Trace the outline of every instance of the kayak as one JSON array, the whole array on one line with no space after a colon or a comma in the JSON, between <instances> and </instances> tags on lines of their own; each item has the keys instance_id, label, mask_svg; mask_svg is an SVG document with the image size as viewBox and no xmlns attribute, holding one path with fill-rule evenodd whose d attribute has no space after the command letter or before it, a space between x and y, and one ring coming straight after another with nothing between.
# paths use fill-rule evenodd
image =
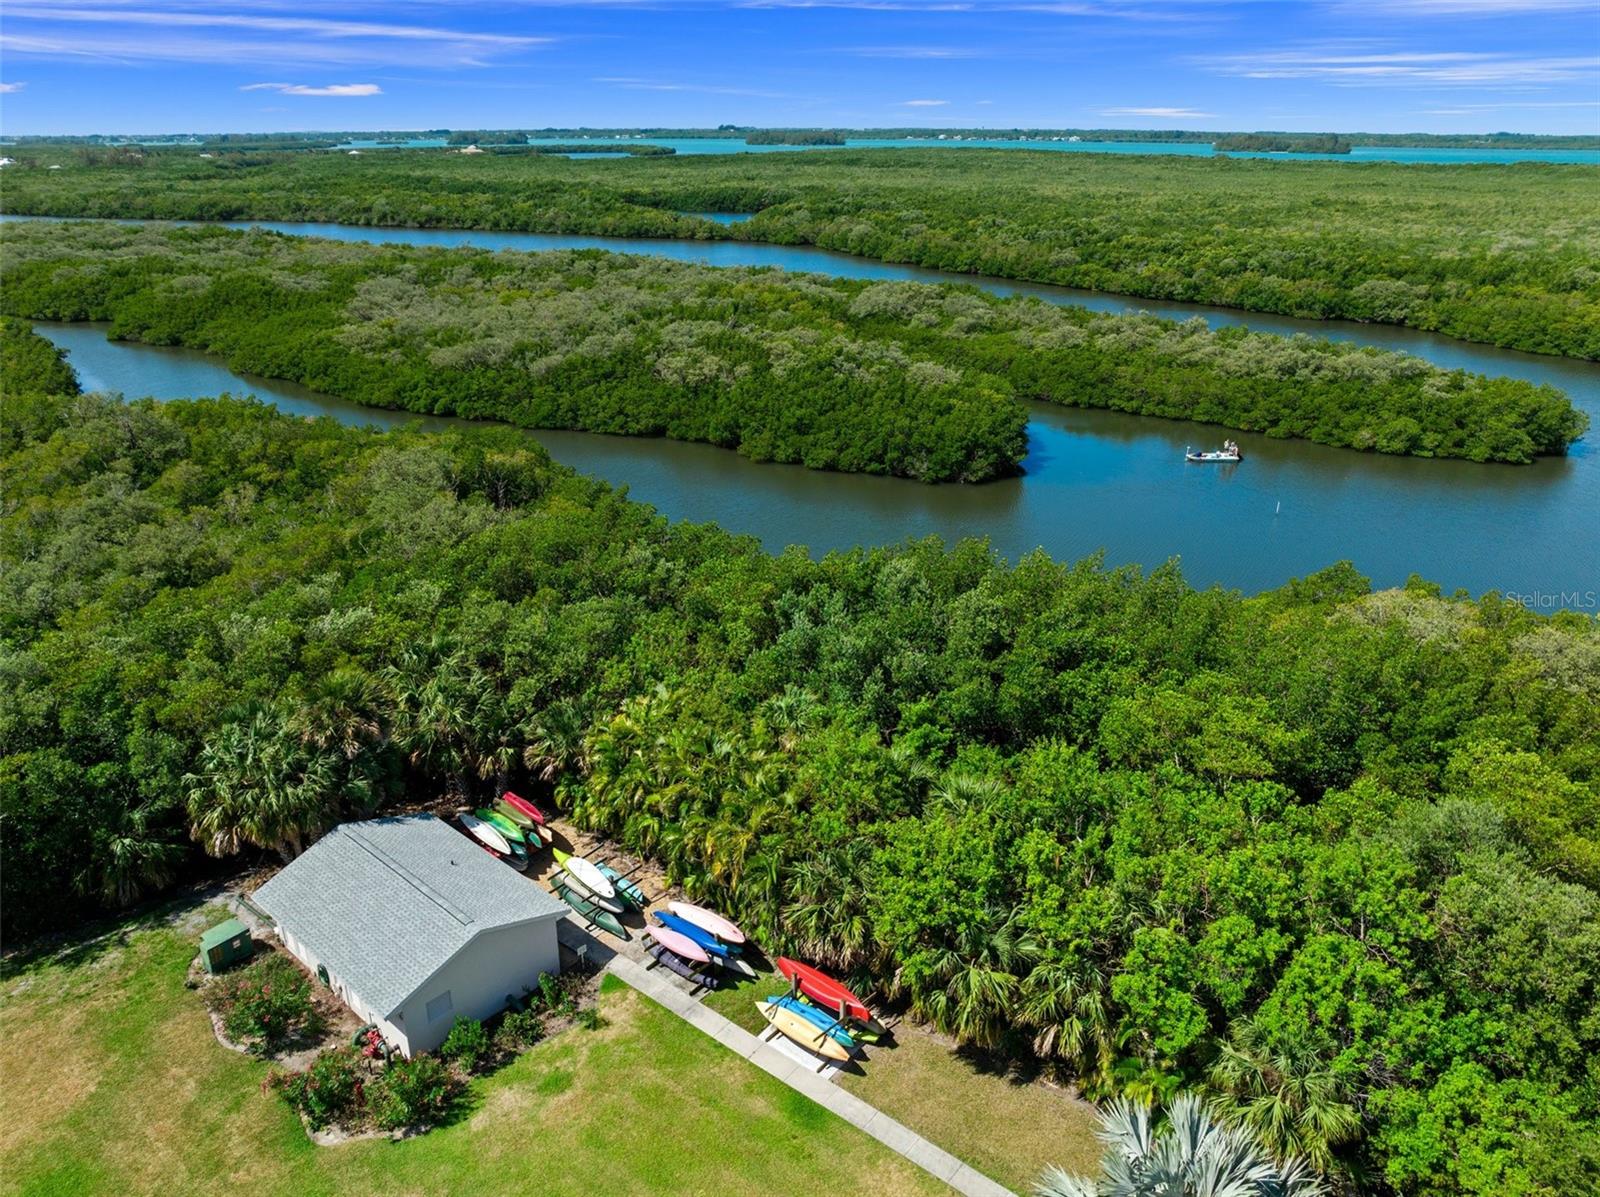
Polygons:
<instances>
[{"instance_id":1,"label":"kayak","mask_svg":"<svg viewBox=\"0 0 1600 1197\"><path fill-rule=\"evenodd\" d=\"M630 903L637 909L642 910L649 902L642 889L637 883L625 877L615 869L605 864L597 864L597 868L612 884L619 898Z\"/></svg>"},{"instance_id":2,"label":"kayak","mask_svg":"<svg viewBox=\"0 0 1600 1197\"><path fill-rule=\"evenodd\" d=\"M626 906L615 898L608 898L597 895L568 871L562 870L557 874L561 883L574 892L584 897L601 909L617 915L626 913Z\"/></svg>"},{"instance_id":3,"label":"kayak","mask_svg":"<svg viewBox=\"0 0 1600 1197\"><path fill-rule=\"evenodd\" d=\"M592 894L600 898L614 899L616 891L610 880L591 862L558 849L553 849L553 854L557 862L582 884Z\"/></svg>"},{"instance_id":4,"label":"kayak","mask_svg":"<svg viewBox=\"0 0 1600 1197\"><path fill-rule=\"evenodd\" d=\"M709 953L720 958L727 959L732 955L734 949L718 940L715 936L692 923L673 914L656 911L652 916L661 926L682 935L700 946Z\"/></svg>"},{"instance_id":5,"label":"kayak","mask_svg":"<svg viewBox=\"0 0 1600 1197\"><path fill-rule=\"evenodd\" d=\"M671 971L684 978L709 989L716 989L719 984L719 978L713 973L701 972L696 966L656 943L646 944L646 952L653 959Z\"/></svg>"},{"instance_id":6,"label":"kayak","mask_svg":"<svg viewBox=\"0 0 1600 1197\"><path fill-rule=\"evenodd\" d=\"M533 820L527 815L506 803L502 801L496 803L492 809L493 813L509 820L525 833L529 829L536 826Z\"/></svg>"},{"instance_id":7,"label":"kayak","mask_svg":"<svg viewBox=\"0 0 1600 1197\"><path fill-rule=\"evenodd\" d=\"M485 846L504 856L509 856L511 852L510 844L493 826L471 814L461 814L460 822L467 832Z\"/></svg>"},{"instance_id":8,"label":"kayak","mask_svg":"<svg viewBox=\"0 0 1600 1197\"><path fill-rule=\"evenodd\" d=\"M506 817L488 809L480 808L474 812L479 818L492 825L504 835L509 842L515 844L523 841L524 837L522 831L516 824Z\"/></svg>"},{"instance_id":9,"label":"kayak","mask_svg":"<svg viewBox=\"0 0 1600 1197\"><path fill-rule=\"evenodd\" d=\"M541 825L545 825L547 821L544 815L536 805L507 789L502 796L502 801L519 810Z\"/></svg>"},{"instance_id":10,"label":"kayak","mask_svg":"<svg viewBox=\"0 0 1600 1197\"><path fill-rule=\"evenodd\" d=\"M539 824L522 812L504 802L498 802L492 809L491 813L511 822L518 828L523 838L532 849L536 851L546 844L553 842L554 832Z\"/></svg>"},{"instance_id":11,"label":"kayak","mask_svg":"<svg viewBox=\"0 0 1600 1197\"><path fill-rule=\"evenodd\" d=\"M819 1055L842 1063L848 1061L849 1053L843 1046L793 1010L783 1006L777 1006L765 1001L757 1001L756 1005L763 1018L776 1030L792 1041Z\"/></svg>"},{"instance_id":12,"label":"kayak","mask_svg":"<svg viewBox=\"0 0 1600 1197\"><path fill-rule=\"evenodd\" d=\"M841 983L819 970L785 957L779 957L775 963L779 972L826 1011L837 1012L841 1010L846 1018L859 1023L870 1031L881 1034L886 1030L872 1015L871 1011L857 996Z\"/></svg>"},{"instance_id":13,"label":"kayak","mask_svg":"<svg viewBox=\"0 0 1600 1197\"><path fill-rule=\"evenodd\" d=\"M705 908L686 902L673 901L668 904L672 913L705 930L730 944L743 945L746 941L746 937L740 928L729 920Z\"/></svg>"},{"instance_id":14,"label":"kayak","mask_svg":"<svg viewBox=\"0 0 1600 1197\"><path fill-rule=\"evenodd\" d=\"M651 928L644 933L657 943L684 959L702 964L710 963L710 959L706 952L698 945L684 936L665 928Z\"/></svg>"},{"instance_id":15,"label":"kayak","mask_svg":"<svg viewBox=\"0 0 1600 1197\"><path fill-rule=\"evenodd\" d=\"M554 883L553 892L573 909L588 920L593 925L625 940L630 938L628 933L612 914L599 908L586 897L575 892L558 879Z\"/></svg>"},{"instance_id":16,"label":"kayak","mask_svg":"<svg viewBox=\"0 0 1600 1197\"><path fill-rule=\"evenodd\" d=\"M858 1043L873 1045L882 1043L890 1037L887 1029L880 1031L870 1030L854 1020L846 1018L845 1025L850 1036ZM802 994L799 999L800 1004L818 1012L831 1021L835 1020L834 1014L818 1006L806 995Z\"/></svg>"},{"instance_id":17,"label":"kayak","mask_svg":"<svg viewBox=\"0 0 1600 1197\"><path fill-rule=\"evenodd\" d=\"M769 996L766 1000L771 1004L791 1009L848 1050L854 1051L857 1045L855 1040L839 1021L820 1009L786 995Z\"/></svg>"}]
</instances>

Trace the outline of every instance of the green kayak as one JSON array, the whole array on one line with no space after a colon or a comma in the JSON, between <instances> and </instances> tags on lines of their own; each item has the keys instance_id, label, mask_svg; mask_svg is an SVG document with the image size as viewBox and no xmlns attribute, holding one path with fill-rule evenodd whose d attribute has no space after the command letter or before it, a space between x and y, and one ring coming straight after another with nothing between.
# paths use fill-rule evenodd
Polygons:
<instances>
[{"instance_id":1,"label":"green kayak","mask_svg":"<svg viewBox=\"0 0 1600 1197\"><path fill-rule=\"evenodd\" d=\"M495 811L487 809L479 809L474 813L481 819L493 826L509 840L514 843L520 843L524 841L523 831L509 819Z\"/></svg>"},{"instance_id":2,"label":"green kayak","mask_svg":"<svg viewBox=\"0 0 1600 1197\"><path fill-rule=\"evenodd\" d=\"M535 826L534 821L528 816L502 801L496 803L493 808L495 812L510 820L524 831Z\"/></svg>"},{"instance_id":3,"label":"green kayak","mask_svg":"<svg viewBox=\"0 0 1600 1197\"><path fill-rule=\"evenodd\" d=\"M648 902L642 889L634 882L625 878L616 869L601 863L597 868L611 882L619 899L642 911Z\"/></svg>"},{"instance_id":4,"label":"green kayak","mask_svg":"<svg viewBox=\"0 0 1600 1197\"><path fill-rule=\"evenodd\" d=\"M594 925L624 940L629 939L629 933L612 914L598 907L586 897L569 888L558 880L554 884L553 892L571 907Z\"/></svg>"}]
</instances>

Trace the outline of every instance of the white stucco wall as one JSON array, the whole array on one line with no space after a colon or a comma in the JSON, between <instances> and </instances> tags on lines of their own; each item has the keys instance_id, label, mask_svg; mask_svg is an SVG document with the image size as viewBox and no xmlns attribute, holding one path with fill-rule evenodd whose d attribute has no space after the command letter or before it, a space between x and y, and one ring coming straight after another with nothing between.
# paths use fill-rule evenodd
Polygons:
<instances>
[{"instance_id":1,"label":"white stucco wall","mask_svg":"<svg viewBox=\"0 0 1600 1197\"><path fill-rule=\"evenodd\" d=\"M329 987L366 1023L375 1023L386 1040L406 1055L434 1050L442 1043L456 1017L485 1019L504 1010L506 995L520 995L524 987L536 987L540 973L559 973L559 950L556 927L561 915L555 913L536 922L487 932L470 942L409 998L391 1020L384 1020L330 968ZM321 962L312 950L281 925L277 933L286 948L315 975ZM450 1011L431 1021L427 1017L428 1003L448 991L451 996Z\"/></svg>"},{"instance_id":2,"label":"white stucco wall","mask_svg":"<svg viewBox=\"0 0 1600 1197\"><path fill-rule=\"evenodd\" d=\"M506 995L520 995L524 987L536 987L540 973L559 973L559 950L556 927L562 915L553 914L537 922L488 932L475 939L408 999L393 1020L405 1039L407 1053L435 1050L443 1041L456 1018L485 1019L504 1010ZM451 1011L430 1022L427 1017L428 1003L447 991L451 994Z\"/></svg>"}]
</instances>

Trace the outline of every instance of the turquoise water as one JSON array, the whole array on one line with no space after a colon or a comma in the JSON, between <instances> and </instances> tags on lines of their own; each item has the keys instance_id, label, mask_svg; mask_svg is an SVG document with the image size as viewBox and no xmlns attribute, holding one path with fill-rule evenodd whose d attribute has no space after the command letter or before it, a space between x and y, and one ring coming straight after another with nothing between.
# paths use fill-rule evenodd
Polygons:
<instances>
[{"instance_id":1,"label":"turquoise water","mask_svg":"<svg viewBox=\"0 0 1600 1197\"><path fill-rule=\"evenodd\" d=\"M772 145L747 146L741 139L703 138L621 138L629 143L671 146L678 155L784 152L846 148L955 148L1023 149L1041 151L1217 157L1209 143L1114 141L1065 141L997 139L940 139L936 136L893 139L849 139L845 147ZM1228 152L1229 157L1372 162L1432 163L1437 164L1534 162L1600 164L1600 150L1548 150L1488 148L1356 147L1348 155ZM416 139L405 143L408 148L435 148L445 146L445 139ZM582 138L532 139L530 144L572 144ZM378 148L377 141L351 141L337 148ZM610 138L591 138L597 147L614 141ZM567 155L587 159L595 154Z\"/></svg>"},{"instance_id":2,"label":"turquoise water","mask_svg":"<svg viewBox=\"0 0 1600 1197\"><path fill-rule=\"evenodd\" d=\"M696 217L714 223L726 225L732 225L744 223L752 218L753 213L707 212L681 212L679 215Z\"/></svg>"}]
</instances>

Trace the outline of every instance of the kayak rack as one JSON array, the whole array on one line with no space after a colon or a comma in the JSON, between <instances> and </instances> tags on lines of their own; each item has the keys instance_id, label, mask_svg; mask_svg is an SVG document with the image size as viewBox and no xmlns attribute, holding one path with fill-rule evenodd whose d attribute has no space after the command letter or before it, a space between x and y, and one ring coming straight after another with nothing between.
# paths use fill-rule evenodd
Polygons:
<instances>
[{"instance_id":1,"label":"kayak rack","mask_svg":"<svg viewBox=\"0 0 1600 1197\"><path fill-rule=\"evenodd\" d=\"M636 876L642 868L642 864L633 865L624 870L615 870L614 859L611 855L595 860L596 865L603 865L613 868L618 874L618 879L623 881L632 882L637 886ZM646 894L645 905L653 904ZM643 894L642 885L638 887Z\"/></svg>"}]
</instances>

